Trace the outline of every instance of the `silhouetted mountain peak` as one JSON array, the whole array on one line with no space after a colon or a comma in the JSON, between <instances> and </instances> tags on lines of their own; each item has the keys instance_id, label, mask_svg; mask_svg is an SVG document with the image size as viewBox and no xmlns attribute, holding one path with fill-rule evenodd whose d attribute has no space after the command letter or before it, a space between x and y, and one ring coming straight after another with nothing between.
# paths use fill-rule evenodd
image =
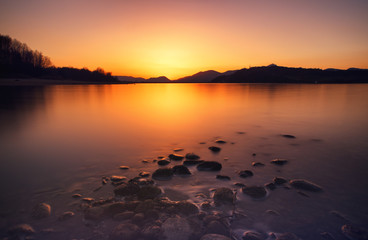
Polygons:
<instances>
[{"instance_id":1,"label":"silhouetted mountain peak","mask_svg":"<svg viewBox=\"0 0 368 240\"><path fill-rule=\"evenodd\" d=\"M161 76L154 78L150 78L145 81L145 82L160 83L171 82L171 80L170 80L165 76Z\"/></svg>"}]
</instances>

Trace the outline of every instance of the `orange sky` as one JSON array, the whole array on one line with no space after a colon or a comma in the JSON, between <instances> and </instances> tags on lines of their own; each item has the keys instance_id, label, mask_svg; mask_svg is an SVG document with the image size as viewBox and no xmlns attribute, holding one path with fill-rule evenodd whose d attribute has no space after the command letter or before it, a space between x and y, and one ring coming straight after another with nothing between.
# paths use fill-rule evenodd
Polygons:
<instances>
[{"instance_id":1,"label":"orange sky","mask_svg":"<svg viewBox=\"0 0 368 240\"><path fill-rule=\"evenodd\" d=\"M293 67L344 68L355 67L368 68L368 0L199 0L172 1L148 0L66 0L62 1L42 0L0 0L0 33L13 37L50 57L56 66L86 67L93 70L97 67L101 67L115 75L127 75L139 77L156 77L162 75L174 79L209 69L220 71L239 69L244 67L274 64Z\"/></svg>"}]
</instances>

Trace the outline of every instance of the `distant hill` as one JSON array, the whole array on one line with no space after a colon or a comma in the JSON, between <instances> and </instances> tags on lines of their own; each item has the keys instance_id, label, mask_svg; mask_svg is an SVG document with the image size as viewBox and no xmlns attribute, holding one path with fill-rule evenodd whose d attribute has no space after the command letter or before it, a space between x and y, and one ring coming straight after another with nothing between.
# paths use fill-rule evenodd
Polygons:
<instances>
[{"instance_id":1,"label":"distant hill","mask_svg":"<svg viewBox=\"0 0 368 240\"><path fill-rule=\"evenodd\" d=\"M162 76L155 78L151 78L147 79L139 77L123 76L116 76L116 78L120 81L124 82L139 83L169 83L172 81L167 78L168 77Z\"/></svg>"},{"instance_id":2,"label":"distant hill","mask_svg":"<svg viewBox=\"0 0 368 240\"><path fill-rule=\"evenodd\" d=\"M245 68L234 72L228 75L219 76L211 81L215 83L368 83L368 69L357 69L351 68L347 70L331 69L321 70L323 69L297 68L281 67L273 64L269 66Z\"/></svg>"},{"instance_id":3,"label":"distant hill","mask_svg":"<svg viewBox=\"0 0 368 240\"><path fill-rule=\"evenodd\" d=\"M218 72L213 70L211 70L207 71L199 72L191 76L184 77L176 80L171 81L174 83L208 83L220 76L223 76L232 74L235 71L230 71L223 73Z\"/></svg>"}]
</instances>

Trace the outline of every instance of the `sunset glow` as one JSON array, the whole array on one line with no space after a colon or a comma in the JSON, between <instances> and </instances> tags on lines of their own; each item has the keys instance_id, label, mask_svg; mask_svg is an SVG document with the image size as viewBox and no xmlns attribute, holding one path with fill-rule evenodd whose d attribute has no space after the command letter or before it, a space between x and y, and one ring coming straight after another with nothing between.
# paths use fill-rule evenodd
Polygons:
<instances>
[{"instance_id":1,"label":"sunset glow","mask_svg":"<svg viewBox=\"0 0 368 240\"><path fill-rule=\"evenodd\" d=\"M104 1L48 1L44 0L28 1L22 0L6 1L0 0L0 33L13 37L50 57L55 66L86 67L93 70L99 66L115 75L123 75L141 77L155 77L163 75L174 79L209 69L224 71L274 63L281 66L316 68L347 68L351 67L368 68L368 33L366 25L368 21L368 2L363 0L330 0L320 1L300 0L258 1L238 0L222 1L216 0L160 1L118 1L114 0Z\"/></svg>"}]
</instances>

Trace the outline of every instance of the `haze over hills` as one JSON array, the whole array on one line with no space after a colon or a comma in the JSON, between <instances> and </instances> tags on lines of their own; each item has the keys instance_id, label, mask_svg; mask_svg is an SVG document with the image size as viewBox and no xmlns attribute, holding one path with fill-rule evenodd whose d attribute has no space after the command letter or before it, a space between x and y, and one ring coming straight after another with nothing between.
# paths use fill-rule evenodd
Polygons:
<instances>
[{"instance_id":1,"label":"haze over hills","mask_svg":"<svg viewBox=\"0 0 368 240\"><path fill-rule=\"evenodd\" d=\"M268 66L245 68L238 70L229 71L222 73L212 70L197 73L193 75L174 80L170 80L165 77L152 78L148 79L130 77L118 76L118 80L127 81L138 83L368 83L368 70L366 69L350 68L345 70L330 68L325 70L312 68L297 68L283 67L272 64Z\"/></svg>"}]
</instances>

